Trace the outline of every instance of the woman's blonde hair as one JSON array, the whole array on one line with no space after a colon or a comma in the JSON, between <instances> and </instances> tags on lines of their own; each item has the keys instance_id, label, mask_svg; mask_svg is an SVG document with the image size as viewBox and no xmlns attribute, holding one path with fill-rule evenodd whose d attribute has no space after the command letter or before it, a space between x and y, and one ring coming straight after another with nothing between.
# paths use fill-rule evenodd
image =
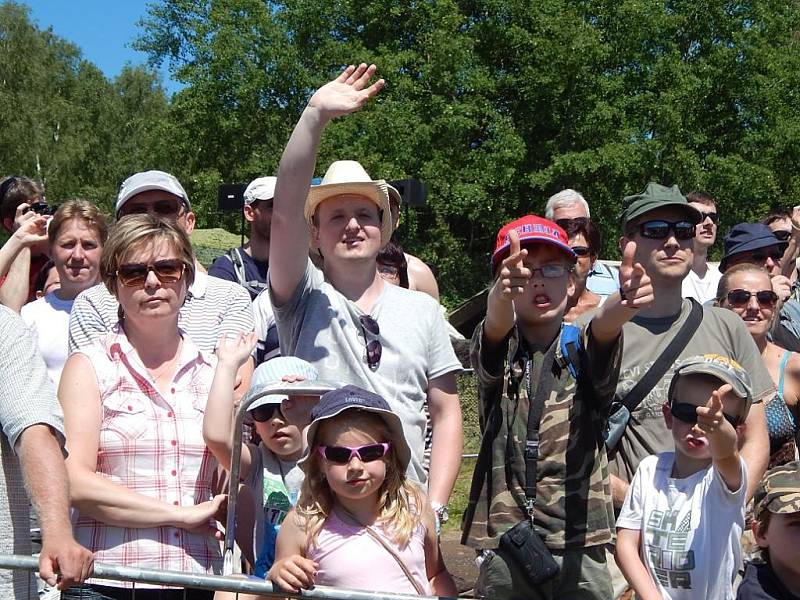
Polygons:
<instances>
[{"instance_id":1,"label":"woman's blonde hair","mask_svg":"<svg viewBox=\"0 0 800 600\"><path fill-rule=\"evenodd\" d=\"M89 201L84 199L72 199L65 202L59 206L49 223L47 231L50 244L55 242L61 229L65 224L73 219L78 219L84 222L88 228L94 231L102 247L108 239L108 228L106 219L96 205Z\"/></svg>"},{"instance_id":2,"label":"woman's blonde hair","mask_svg":"<svg viewBox=\"0 0 800 600\"><path fill-rule=\"evenodd\" d=\"M754 263L741 263L736 265L732 266L725 270L720 279L718 285L716 301L717 306L721 306L730 288L730 280L734 275L747 272L758 273L765 275L770 280L770 276L766 269Z\"/></svg>"},{"instance_id":3,"label":"woman's blonde hair","mask_svg":"<svg viewBox=\"0 0 800 600\"><path fill-rule=\"evenodd\" d=\"M326 520L330 516L335 503L335 497L324 475L321 456L317 450L323 433L334 424L373 435L377 442L393 442L389 429L378 414L353 408L345 411L321 423L309 452L309 465L304 468L306 475L302 485L296 510L299 521L307 536L307 549L313 545ZM392 538L395 543L402 548L409 544L415 527L419 524L424 501L420 487L406 478L405 470L396 453L390 450L383 459L386 463L386 476L380 490L378 503L379 513L376 521Z\"/></svg>"},{"instance_id":4,"label":"woman's blonde hair","mask_svg":"<svg viewBox=\"0 0 800 600\"><path fill-rule=\"evenodd\" d=\"M116 296L117 272L124 259L134 252L150 248L163 241L167 241L185 266L184 274L187 288L193 283L195 274L194 252L187 234L177 225L170 220L156 218L146 214L133 214L120 219L113 228L107 243L103 247L100 263L101 278L111 294Z\"/></svg>"}]
</instances>

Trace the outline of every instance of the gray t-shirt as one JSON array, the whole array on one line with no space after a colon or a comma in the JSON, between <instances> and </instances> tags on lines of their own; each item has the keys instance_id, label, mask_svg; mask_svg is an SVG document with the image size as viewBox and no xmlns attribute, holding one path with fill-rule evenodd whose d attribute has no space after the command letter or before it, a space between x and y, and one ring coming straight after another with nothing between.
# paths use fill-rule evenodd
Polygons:
<instances>
[{"instance_id":1,"label":"gray t-shirt","mask_svg":"<svg viewBox=\"0 0 800 600\"><path fill-rule=\"evenodd\" d=\"M357 385L383 396L403 422L404 432L412 453L408 475L423 484L427 483L427 474L424 468L424 441L426 421L423 405L426 401L429 381L450 372L460 370L461 366L453 350L438 303L426 294L386 283L370 314L379 324L380 333L377 337L364 331L358 318L365 314L324 279L323 275L309 260L306 270L293 295L284 306L274 306L282 355L299 357L308 361L318 370L319 379ZM366 344L377 338L383 347L380 362L376 369L370 369L366 359Z\"/></svg>"},{"instance_id":2,"label":"gray t-shirt","mask_svg":"<svg viewBox=\"0 0 800 600\"><path fill-rule=\"evenodd\" d=\"M4 306L0 306L0 425L2 429L0 436L0 529L3 533L0 543L0 554L31 554L29 500L24 487L21 464L14 450L20 435L29 427L36 424L50 425L58 436L63 447L63 417L53 384L48 376L45 364L25 324L17 314ZM0 598L13 600L35 598L37 589L32 573L21 570L0 570Z\"/></svg>"},{"instance_id":3,"label":"gray t-shirt","mask_svg":"<svg viewBox=\"0 0 800 600\"><path fill-rule=\"evenodd\" d=\"M764 365L758 349L739 316L729 310L705 306L702 323L676 361L695 355L717 354L733 358L750 374L756 401L763 400L775 393L775 385ZM611 472L630 483L641 460L648 456L674 450L672 435L666 427L661 407L666 400L674 368L672 366L659 382L632 413L626 429L616 448L609 453ZM635 317L623 326L624 344L622 363L617 390L617 398L623 398L647 371L672 339L688 316L692 303L685 299L678 317L655 318Z\"/></svg>"}]
</instances>

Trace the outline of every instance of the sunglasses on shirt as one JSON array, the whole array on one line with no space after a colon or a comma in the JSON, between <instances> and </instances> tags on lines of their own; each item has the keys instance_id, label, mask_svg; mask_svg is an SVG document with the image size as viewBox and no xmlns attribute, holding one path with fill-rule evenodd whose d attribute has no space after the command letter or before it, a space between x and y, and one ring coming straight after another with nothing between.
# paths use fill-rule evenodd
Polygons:
<instances>
[{"instance_id":1,"label":"sunglasses on shirt","mask_svg":"<svg viewBox=\"0 0 800 600\"><path fill-rule=\"evenodd\" d=\"M128 263L119 265L116 275L119 280L124 286L131 287L138 287L144 285L150 271L154 272L159 281L163 284L174 283L181 279L186 266L184 262L178 259L167 259L155 261L153 264L138 263Z\"/></svg>"},{"instance_id":2,"label":"sunglasses on shirt","mask_svg":"<svg viewBox=\"0 0 800 600\"><path fill-rule=\"evenodd\" d=\"M670 407L670 412L674 418L688 424L695 424L697 421L697 406L689 403L673 402ZM738 425L740 421L739 417L736 417L723 413L724 418L734 427Z\"/></svg>"},{"instance_id":3,"label":"sunglasses on shirt","mask_svg":"<svg viewBox=\"0 0 800 600\"><path fill-rule=\"evenodd\" d=\"M366 358L369 368L373 370L377 369L380 363L382 352L382 346L379 339L367 340L366 347ZM361 315L359 319L365 339L368 339L368 333L376 337L380 335L380 329L376 320L372 317L368 315Z\"/></svg>"},{"instance_id":4,"label":"sunglasses on shirt","mask_svg":"<svg viewBox=\"0 0 800 600\"><path fill-rule=\"evenodd\" d=\"M345 465L349 463L355 455L362 463L371 462L379 459L385 456L391 447L391 443L386 442L384 443L368 444L357 447L339 446L326 446L322 445L318 447L318 451L325 459L334 464Z\"/></svg>"},{"instance_id":5,"label":"sunglasses on shirt","mask_svg":"<svg viewBox=\"0 0 800 600\"><path fill-rule=\"evenodd\" d=\"M663 220L650 220L642 223L638 225L639 233L645 238L659 240L666 239L672 230L676 239L681 240L686 240L694 238L696 231L694 223L687 221L670 222Z\"/></svg>"},{"instance_id":6,"label":"sunglasses on shirt","mask_svg":"<svg viewBox=\"0 0 800 600\"><path fill-rule=\"evenodd\" d=\"M777 294L771 290L763 290L752 292L742 289L735 289L729 291L726 296L728 303L733 306L743 306L749 303L751 297L755 296L757 301L760 306L773 308L778 300Z\"/></svg>"}]
</instances>

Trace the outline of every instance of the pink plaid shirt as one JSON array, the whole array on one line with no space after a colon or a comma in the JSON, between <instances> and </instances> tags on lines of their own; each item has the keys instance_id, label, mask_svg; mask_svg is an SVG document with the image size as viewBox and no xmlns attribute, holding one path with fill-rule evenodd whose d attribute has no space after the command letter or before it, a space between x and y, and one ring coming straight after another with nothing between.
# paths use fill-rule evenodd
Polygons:
<instances>
[{"instance_id":1,"label":"pink plaid shirt","mask_svg":"<svg viewBox=\"0 0 800 600\"><path fill-rule=\"evenodd\" d=\"M90 359L97 377L103 409L97 464L98 473L140 494L157 498L166 503L184 506L195 505L211 498L211 480L218 464L206 447L202 435L204 411L217 359L205 355L184 335L178 370L166 397L159 392L121 328L117 329L80 351ZM124 528L109 525L79 514L75 528L76 539L95 553L95 561L104 563L197 573L219 573L221 566L220 544L211 537L192 533L178 527ZM112 582L114 586L131 587L128 582ZM110 585L107 581L93 580L95 584Z\"/></svg>"}]
</instances>

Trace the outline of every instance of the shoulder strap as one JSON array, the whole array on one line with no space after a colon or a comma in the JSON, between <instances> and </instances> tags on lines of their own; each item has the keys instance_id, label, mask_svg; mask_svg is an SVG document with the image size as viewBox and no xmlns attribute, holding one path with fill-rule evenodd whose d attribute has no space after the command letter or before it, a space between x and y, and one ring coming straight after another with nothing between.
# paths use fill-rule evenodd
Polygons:
<instances>
[{"instance_id":1,"label":"shoulder strap","mask_svg":"<svg viewBox=\"0 0 800 600\"><path fill-rule=\"evenodd\" d=\"M579 351L581 347L580 328L574 325L566 323L562 325L559 345L561 354L561 366L567 368L570 372L574 379L578 380L580 365L580 353Z\"/></svg>"},{"instance_id":2,"label":"shoulder strap","mask_svg":"<svg viewBox=\"0 0 800 600\"><path fill-rule=\"evenodd\" d=\"M778 393L782 400L783 399L784 381L785 370L788 360L792 353L788 350L784 350L780 361L779 370L779 374Z\"/></svg>"},{"instance_id":3,"label":"shoulder strap","mask_svg":"<svg viewBox=\"0 0 800 600\"><path fill-rule=\"evenodd\" d=\"M556 348L559 342L555 340L544 356L535 394L532 393L531 387L530 360L527 361L526 372L526 380L528 388L529 407L525 448L525 459L526 469L525 492L528 503L527 508L532 519L531 512L536 495L537 473L537 464L539 456L539 427L545 403L553 388L554 382L553 367Z\"/></svg>"},{"instance_id":4,"label":"shoulder strap","mask_svg":"<svg viewBox=\"0 0 800 600\"><path fill-rule=\"evenodd\" d=\"M703 319L703 306L694 299L690 297L691 307L690 313L684 323L665 349L645 374L622 400L622 404L631 412L639 405L644 398L664 375L685 348L689 341L696 331Z\"/></svg>"},{"instance_id":5,"label":"shoulder strap","mask_svg":"<svg viewBox=\"0 0 800 600\"><path fill-rule=\"evenodd\" d=\"M239 248L231 248L226 254L231 261L239 284L243 286L247 283L243 261L239 253Z\"/></svg>"}]
</instances>

